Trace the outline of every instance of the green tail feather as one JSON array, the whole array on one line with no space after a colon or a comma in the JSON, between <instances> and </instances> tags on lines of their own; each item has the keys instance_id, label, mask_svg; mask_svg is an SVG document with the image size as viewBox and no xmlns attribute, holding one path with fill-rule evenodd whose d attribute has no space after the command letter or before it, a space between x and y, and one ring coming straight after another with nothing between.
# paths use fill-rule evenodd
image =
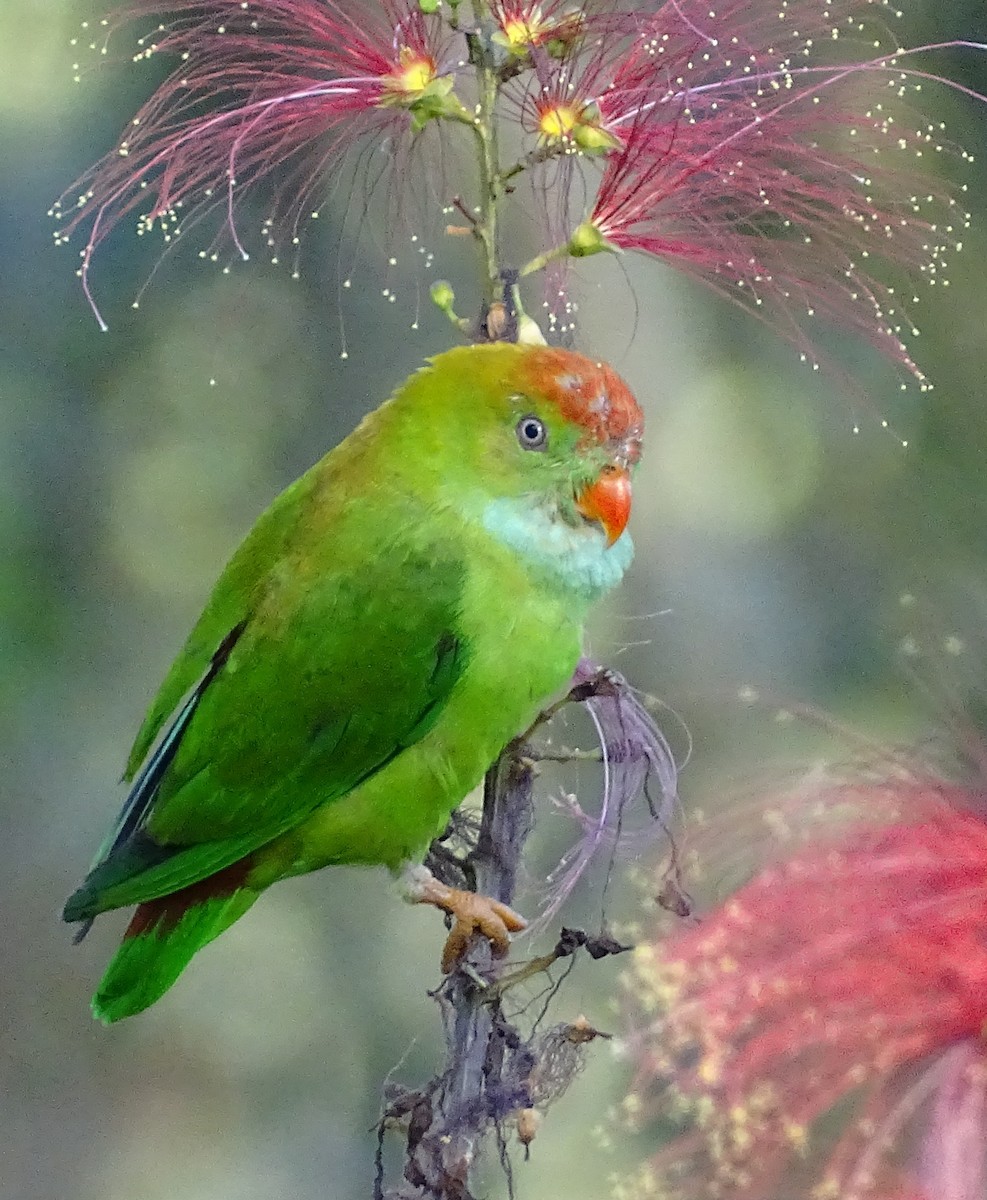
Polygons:
<instances>
[{"instance_id":1,"label":"green tail feather","mask_svg":"<svg viewBox=\"0 0 987 1200\"><path fill-rule=\"evenodd\" d=\"M173 984L196 952L220 934L246 912L260 893L248 888L240 888L229 894L211 897L191 904L181 892L140 906L122 943L107 969L92 1002L92 1015L106 1024L137 1014L158 1000Z\"/></svg>"}]
</instances>

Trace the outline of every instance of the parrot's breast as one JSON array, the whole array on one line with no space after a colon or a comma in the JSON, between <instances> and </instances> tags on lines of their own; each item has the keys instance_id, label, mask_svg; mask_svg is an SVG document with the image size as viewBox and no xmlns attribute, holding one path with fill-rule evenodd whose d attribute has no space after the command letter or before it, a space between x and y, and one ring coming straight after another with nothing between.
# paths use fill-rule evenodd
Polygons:
<instances>
[{"instance_id":1,"label":"parrot's breast","mask_svg":"<svg viewBox=\"0 0 987 1200\"><path fill-rule=\"evenodd\" d=\"M408 745L346 795L320 807L309 818L264 852L272 878L311 870L333 863L383 864L395 870L420 858L431 839L441 833L450 813L477 784L507 742L528 727L543 704L568 685L580 653L583 604L573 602L560 588L534 585L520 557L495 539L472 557L464 579L456 631L464 649L464 667L435 722L420 739Z\"/></svg>"},{"instance_id":2,"label":"parrot's breast","mask_svg":"<svg viewBox=\"0 0 987 1200\"><path fill-rule=\"evenodd\" d=\"M577 526L570 525L554 508L530 503L530 499L499 498L489 503L482 514L485 530L520 555L528 569L553 580L558 587L591 601L618 584L632 561L633 545L630 535L626 532L609 548L604 531L598 526L587 522Z\"/></svg>"}]
</instances>

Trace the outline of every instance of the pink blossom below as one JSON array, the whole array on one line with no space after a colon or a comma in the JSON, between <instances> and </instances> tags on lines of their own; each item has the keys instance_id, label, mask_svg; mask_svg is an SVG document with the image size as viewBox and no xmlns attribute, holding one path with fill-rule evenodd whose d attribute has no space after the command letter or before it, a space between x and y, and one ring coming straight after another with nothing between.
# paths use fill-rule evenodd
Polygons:
<instances>
[{"instance_id":1,"label":"pink blossom below","mask_svg":"<svg viewBox=\"0 0 987 1200\"><path fill-rule=\"evenodd\" d=\"M627 988L641 1017L629 1044L638 1069L632 1108L639 1115L666 1106L695 1114L696 1131L672 1142L649 1166L639 1196L769 1198L798 1193L817 1200L981 1200L987 1179L984 1160L987 1114L987 1058L980 1044L987 1017L987 818L979 791L928 779L874 783L875 809L886 811L889 790L897 796L898 817L868 821L867 784L848 792L859 818L843 833L820 838L764 870L696 925L662 943L641 945ZM838 811L846 798L838 791L814 798L817 806Z\"/></svg>"}]
</instances>

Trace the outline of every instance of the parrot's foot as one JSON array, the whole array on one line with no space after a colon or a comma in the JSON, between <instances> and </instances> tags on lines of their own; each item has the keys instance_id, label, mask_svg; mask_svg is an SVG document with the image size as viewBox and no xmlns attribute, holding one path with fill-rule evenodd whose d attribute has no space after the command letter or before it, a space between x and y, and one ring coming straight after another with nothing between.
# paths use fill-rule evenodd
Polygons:
<instances>
[{"instance_id":1,"label":"parrot's foot","mask_svg":"<svg viewBox=\"0 0 987 1200\"><path fill-rule=\"evenodd\" d=\"M437 880L426 868L418 866L405 873L402 880L405 897L412 903L430 904L450 914L454 921L442 952L441 967L443 973L449 974L463 958L474 934L480 934L488 939L495 957L502 957L507 954L510 944L510 934L524 929L528 923L507 905L484 895L448 886Z\"/></svg>"}]
</instances>

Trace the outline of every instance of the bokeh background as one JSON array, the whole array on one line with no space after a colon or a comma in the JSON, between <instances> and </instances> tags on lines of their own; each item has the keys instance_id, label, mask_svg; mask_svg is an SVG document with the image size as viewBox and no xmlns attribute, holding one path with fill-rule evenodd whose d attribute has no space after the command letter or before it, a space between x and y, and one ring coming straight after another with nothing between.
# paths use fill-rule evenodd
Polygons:
<instances>
[{"instance_id":1,"label":"bokeh background","mask_svg":"<svg viewBox=\"0 0 987 1200\"><path fill-rule=\"evenodd\" d=\"M125 921L108 917L77 950L57 915L123 796L116 779L142 712L228 554L272 495L343 435L426 355L449 344L449 329L419 298L434 274L467 277L464 240L437 242L432 275L407 245L385 277L378 255L358 255L352 288L339 291L333 247L340 235L331 213L300 281L255 261L226 275L189 252L166 263L136 312L129 304L157 260L157 250L122 230L97 262L94 279L111 332L101 335L77 285L73 249L54 249L47 206L113 140L148 88L146 70L106 69L73 84L74 38L91 0L4 0L0 8L0 1183L3 1200L355 1200L369 1196L374 1123L382 1080L396 1064L409 1082L427 1077L438 1051L437 1013L424 988L435 980L441 922L401 905L384 874L341 870L279 886L195 965L153 1012L107 1031L89 1020L88 997ZM579 347L611 358L646 404L651 429L636 496L638 559L629 583L596 622L591 649L677 708L696 744L681 786L687 808L754 760L791 753L793 732L772 716L785 703L810 703L882 738L920 732L928 715L918 690L903 680L896 652L908 630L899 597L909 591L932 616L930 654L970 647L987 611L987 275L987 108L946 93L927 100L977 159L967 178L975 224L950 280L925 308L919 353L936 391L900 395L894 375L856 345L829 345L860 381L866 403L801 367L791 352L734 309L656 266L593 261L582 272ZM602 1150L588 1136L620 1093L626 1067L603 1051L551 1116L518 1180L521 1196L599 1197L633 1149ZM903 42L987 37L982 0L907 2ZM603 964L576 974L559 1015L612 1023L613 967ZM938 65L972 87L987 91L987 56L951 53ZM765 697L750 716L738 698ZM985 667L969 648L967 675ZM885 418L910 448L879 428Z\"/></svg>"}]
</instances>

